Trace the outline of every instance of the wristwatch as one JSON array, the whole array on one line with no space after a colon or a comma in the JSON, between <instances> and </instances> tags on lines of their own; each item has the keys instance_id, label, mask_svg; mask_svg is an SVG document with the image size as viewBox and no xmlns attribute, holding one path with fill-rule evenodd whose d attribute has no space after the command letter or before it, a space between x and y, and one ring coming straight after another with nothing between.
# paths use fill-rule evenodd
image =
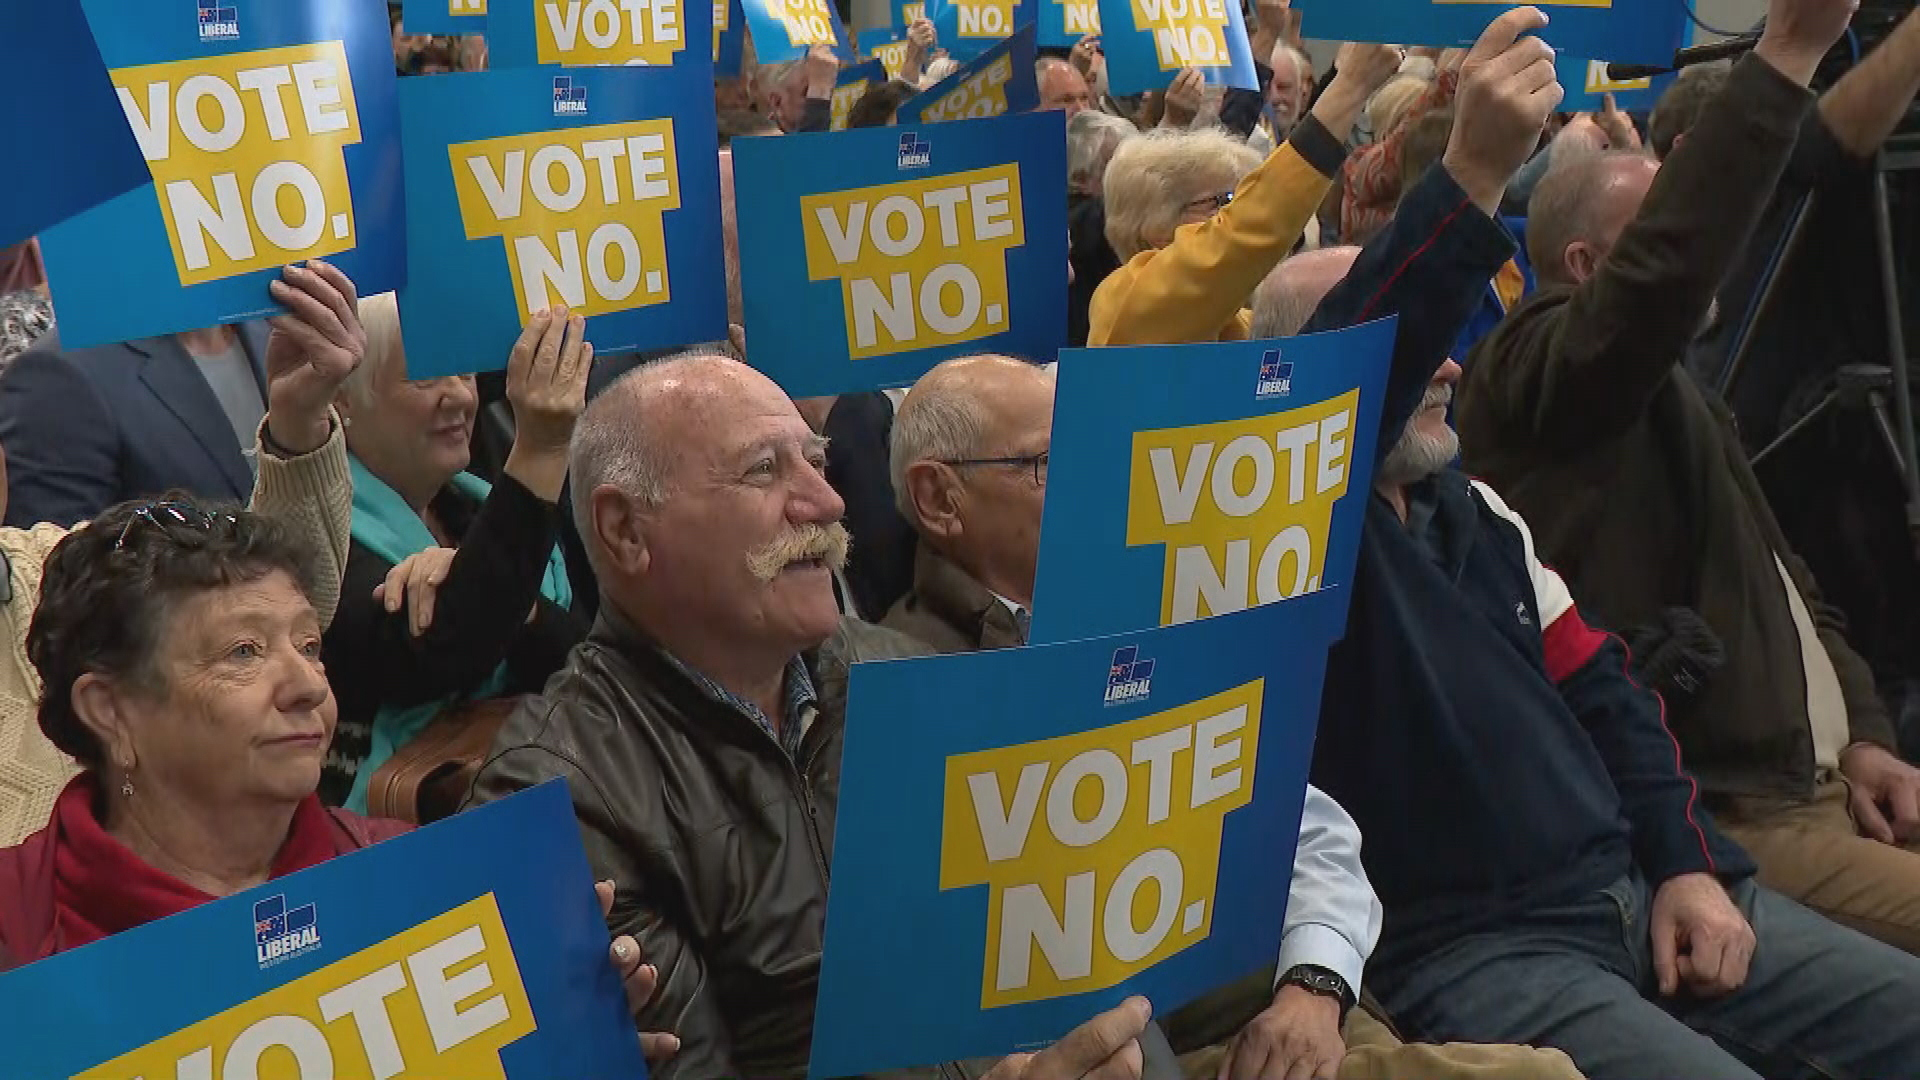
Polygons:
<instances>
[{"instance_id":1,"label":"wristwatch","mask_svg":"<svg viewBox=\"0 0 1920 1080\"><path fill-rule=\"evenodd\" d=\"M1278 979L1278 984L1297 986L1314 994L1334 999L1340 1004L1340 1017L1343 1025L1348 1011L1356 1002L1356 995L1343 978L1333 971L1316 965L1302 964L1289 969Z\"/></svg>"}]
</instances>

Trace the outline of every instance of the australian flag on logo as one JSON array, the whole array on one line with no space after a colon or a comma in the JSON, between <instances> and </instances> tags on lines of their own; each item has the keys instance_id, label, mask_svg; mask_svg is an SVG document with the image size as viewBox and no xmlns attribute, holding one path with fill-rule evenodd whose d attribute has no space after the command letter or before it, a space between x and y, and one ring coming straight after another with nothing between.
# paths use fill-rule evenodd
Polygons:
<instances>
[{"instance_id":1,"label":"australian flag on logo","mask_svg":"<svg viewBox=\"0 0 1920 1080\"><path fill-rule=\"evenodd\" d=\"M1144 698L1149 692L1155 661L1151 659L1138 659L1138 646L1125 646L1115 650L1112 657L1104 702L1109 705L1129 702Z\"/></svg>"},{"instance_id":2,"label":"australian flag on logo","mask_svg":"<svg viewBox=\"0 0 1920 1080\"><path fill-rule=\"evenodd\" d=\"M576 85L571 76L560 75L553 77L553 112L555 116L584 115L587 111L587 91L585 85Z\"/></svg>"},{"instance_id":3,"label":"australian flag on logo","mask_svg":"<svg viewBox=\"0 0 1920 1080\"><path fill-rule=\"evenodd\" d=\"M220 0L196 0L199 40L204 41L235 40L239 37L236 8L232 6L220 6Z\"/></svg>"},{"instance_id":4,"label":"australian flag on logo","mask_svg":"<svg viewBox=\"0 0 1920 1080\"><path fill-rule=\"evenodd\" d=\"M1262 357L1257 378L1255 398L1259 400L1288 396L1291 386L1292 362L1282 362L1280 350L1266 350Z\"/></svg>"},{"instance_id":5,"label":"australian flag on logo","mask_svg":"<svg viewBox=\"0 0 1920 1080\"><path fill-rule=\"evenodd\" d=\"M898 152L898 167L902 169L929 167L931 143L911 132L906 132L899 135Z\"/></svg>"},{"instance_id":6,"label":"australian flag on logo","mask_svg":"<svg viewBox=\"0 0 1920 1080\"><path fill-rule=\"evenodd\" d=\"M254 909L256 944L260 945L316 925L316 905L306 904L288 912L284 895L278 895L255 902Z\"/></svg>"}]
</instances>

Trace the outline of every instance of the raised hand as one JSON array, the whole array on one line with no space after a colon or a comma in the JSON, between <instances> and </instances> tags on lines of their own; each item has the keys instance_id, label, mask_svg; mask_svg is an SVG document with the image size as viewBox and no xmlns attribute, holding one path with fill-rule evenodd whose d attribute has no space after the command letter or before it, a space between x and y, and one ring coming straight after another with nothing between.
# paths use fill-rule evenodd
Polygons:
<instances>
[{"instance_id":1,"label":"raised hand","mask_svg":"<svg viewBox=\"0 0 1920 1080\"><path fill-rule=\"evenodd\" d=\"M1184 130L1193 122L1203 104L1205 85L1204 75L1194 68L1183 68L1175 77L1165 94L1163 117L1160 126Z\"/></svg>"},{"instance_id":2,"label":"raised hand","mask_svg":"<svg viewBox=\"0 0 1920 1080\"><path fill-rule=\"evenodd\" d=\"M1547 25L1547 15L1531 6L1512 9L1495 18L1468 52L1461 67L1455 122L1442 162L1474 202L1489 215L1495 215L1509 179L1534 152L1545 123L1565 95L1556 78L1553 50L1533 33Z\"/></svg>"},{"instance_id":3,"label":"raised hand","mask_svg":"<svg viewBox=\"0 0 1920 1080\"><path fill-rule=\"evenodd\" d=\"M290 266L269 287L270 295L290 312L268 319L271 329L266 358L268 379L266 431L273 443L296 455L317 450L331 434L329 408L342 383L364 359L368 338L357 313L357 289L344 273L325 261L312 260L301 266Z\"/></svg>"},{"instance_id":4,"label":"raised hand","mask_svg":"<svg viewBox=\"0 0 1920 1080\"><path fill-rule=\"evenodd\" d=\"M1782 74L1802 85L1807 85L1825 54L1846 30L1858 6L1858 0L1770 0L1764 30L1753 52Z\"/></svg>"},{"instance_id":5,"label":"raised hand","mask_svg":"<svg viewBox=\"0 0 1920 1080\"><path fill-rule=\"evenodd\" d=\"M507 375L507 394L514 416L516 432L505 470L543 500L557 501L565 474L567 450L574 426L585 407L587 377L592 365L593 347L584 340L584 318L561 308L538 313L530 320L510 354Z\"/></svg>"},{"instance_id":6,"label":"raised hand","mask_svg":"<svg viewBox=\"0 0 1920 1080\"><path fill-rule=\"evenodd\" d=\"M1309 112L1337 139L1345 140L1358 114L1375 91L1397 73L1405 55L1404 49L1394 45L1349 42L1341 46L1336 56L1334 77Z\"/></svg>"}]
</instances>

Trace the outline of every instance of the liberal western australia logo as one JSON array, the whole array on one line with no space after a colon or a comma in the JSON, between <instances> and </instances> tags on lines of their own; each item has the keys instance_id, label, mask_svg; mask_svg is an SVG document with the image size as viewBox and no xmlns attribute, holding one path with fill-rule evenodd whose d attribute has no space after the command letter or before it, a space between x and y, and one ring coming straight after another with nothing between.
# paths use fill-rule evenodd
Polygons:
<instances>
[{"instance_id":1,"label":"liberal western australia logo","mask_svg":"<svg viewBox=\"0 0 1920 1080\"><path fill-rule=\"evenodd\" d=\"M260 967L265 968L318 948L321 944L315 905L310 903L288 911L285 895L275 895L256 902L254 906L256 957Z\"/></svg>"},{"instance_id":2,"label":"liberal western australia logo","mask_svg":"<svg viewBox=\"0 0 1920 1080\"><path fill-rule=\"evenodd\" d=\"M927 168L930 164L930 142L920 138L914 133L909 132L900 134L898 148L898 169L918 168Z\"/></svg>"},{"instance_id":3,"label":"liberal western australia logo","mask_svg":"<svg viewBox=\"0 0 1920 1080\"><path fill-rule=\"evenodd\" d=\"M1151 659L1139 659L1137 646L1126 646L1115 650L1113 654L1104 699L1106 705L1125 704L1145 699L1149 694L1155 661Z\"/></svg>"},{"instance_id":4,"label":"liberal western australia logo","mask_svg":"<svg viewBox=\"0 0 1920 1080\"><path fill-rule=\"evenodd\" d=\"M557 116L582 116L588 114L586 86L574 84L572 76L553 76L553 114Z\"/></svg>"},{"instance_id":5,"label":"liberal western australia logo","mask_svg":"<svg viewBox=\"0 0 1920 1080\"><path fill-rule=\"evenodd\" d=\"M1255 398L1259 400L1286 396L1290 393L1293 365L1289 362L1282 362L1280 350L1268 350L1263 354L1257 378Z\"/></svg>"},{"instance_id":6,"label":"liberal western australia logo","mask_svg":"<svg viewBox=\"0 0 1920 1080\"><path fill-rule=\"evenodd\" d=\"M220 0L196 0L199 41L236 41L239 36L236 7L230 6L220 6Z\"/></svg>"}]
</instances>

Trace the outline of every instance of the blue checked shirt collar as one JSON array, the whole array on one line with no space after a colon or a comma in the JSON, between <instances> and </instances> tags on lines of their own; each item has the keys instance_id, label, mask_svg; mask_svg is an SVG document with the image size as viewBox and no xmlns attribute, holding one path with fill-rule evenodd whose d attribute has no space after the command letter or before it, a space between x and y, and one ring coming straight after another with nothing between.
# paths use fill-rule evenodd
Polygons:
<instances>
[{"instance_id":1,"label":"blue checked shirt collar","mask_svg":"<svg viewBox=\"0 0 1920 1080\"><path fill-rule=\"evenodd\" d=\"M785 714L783 726L777 732L771 721L758 706L738 696L689 667L665 650L659 650L671 665L686 676L712 700L745 716L777 742L792 761L799 763L801 741L817 713L817 695L806 666L797 655L790 660L786 670L783 689Z\"/></svg>"}]
</instances>

